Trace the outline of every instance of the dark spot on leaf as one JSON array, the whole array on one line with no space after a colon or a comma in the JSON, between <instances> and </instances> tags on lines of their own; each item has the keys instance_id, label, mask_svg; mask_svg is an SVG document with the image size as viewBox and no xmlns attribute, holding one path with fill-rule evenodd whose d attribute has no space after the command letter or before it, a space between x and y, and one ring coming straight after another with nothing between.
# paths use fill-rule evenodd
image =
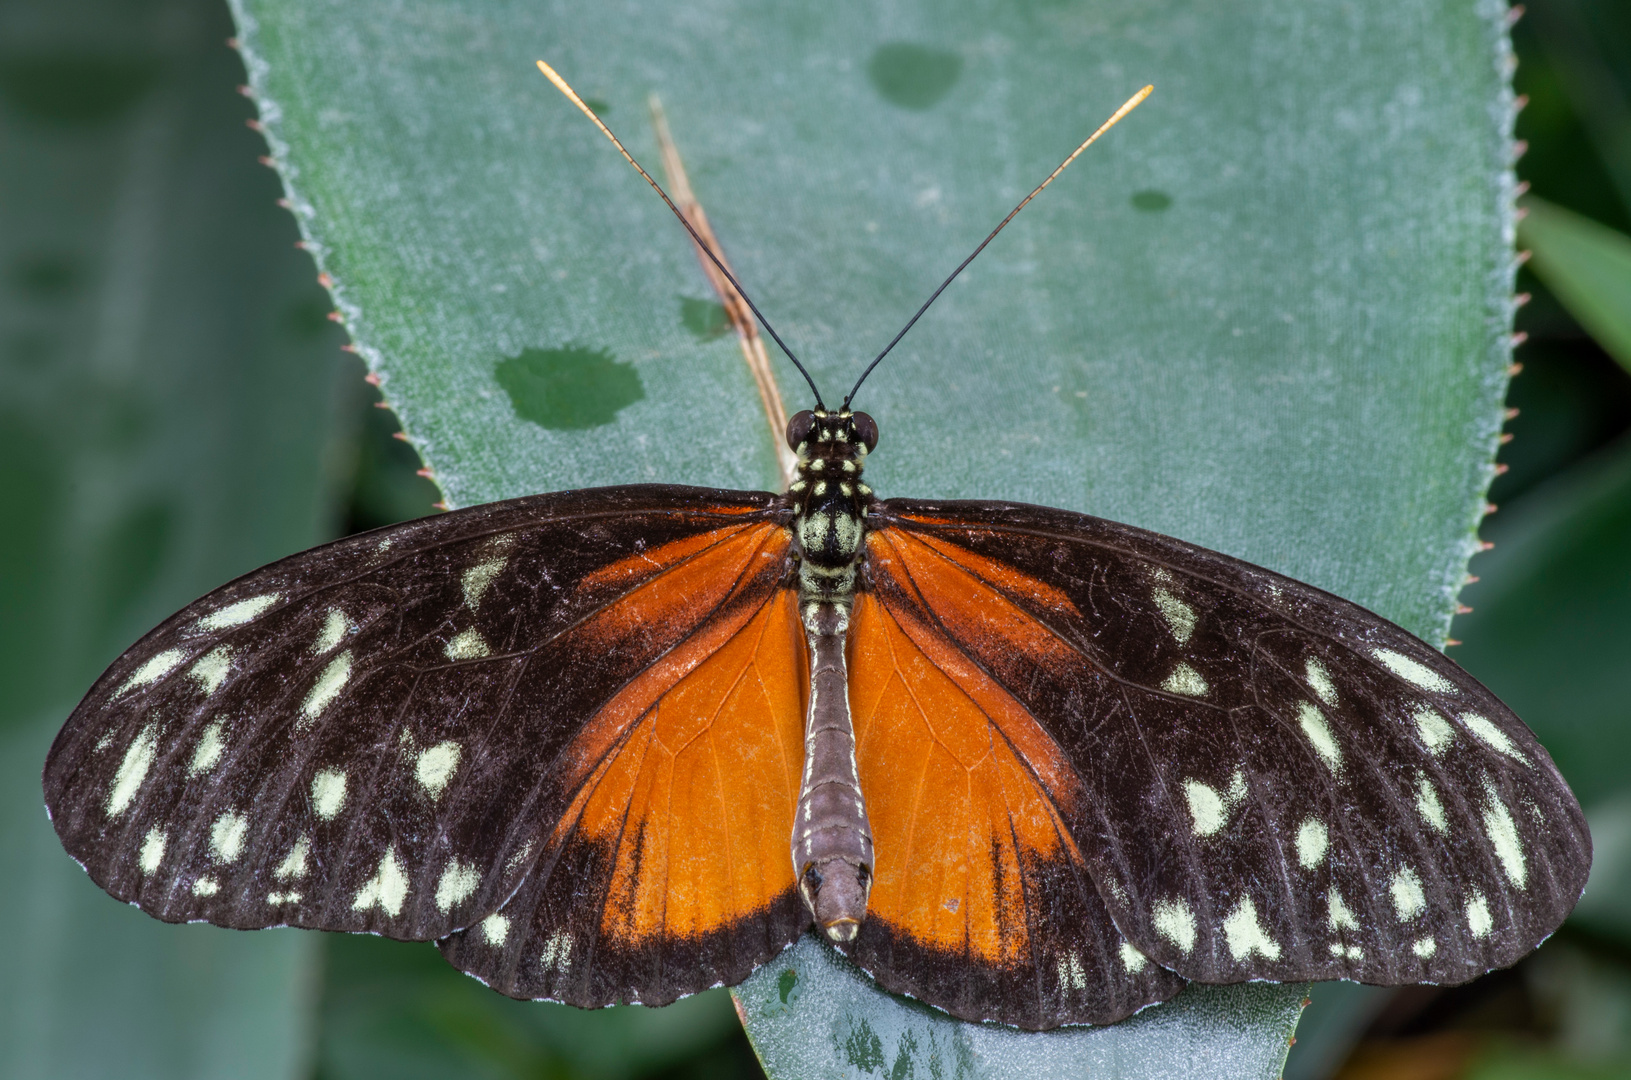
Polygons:
<instances>
[{"instance_id":1,"label":"dark spot on leaf","mask_svg":"<svg viewBox=\"0 0 1631 1080\"><path fill-rule=\"evenodd\" d=\"M603 99L593 97L583 98L586 105L593 111L598 114L603 116L607 114L611 111L611 106Z\"/></svg>"},{"instance_id":2,"label":"dark spot on leaf","mask_svg":"<svg viewBox=\"0 0 1631 1080\"><path fill-rule=\"evenodd\" d=\"M918 1049L916 1037L911 1030L907 1030L901 1037L897 1050L896 1060L889 1074L891 1080L915 1080L915 1061Z\"/></svg>"},{"instance_id":3,"label":"dark spot on leaf","mask_svg":"<svg viewBox=\"0 0 1631 1080\"><path fill-rule=\"evenodd\" d=\"M873 1072L879 1070L884 1064L884 1052L881 1040L865 1020L862 1019L853 1023L844 1043L844 1051L848 1062L863 1072Z\"/></svg>"},{"instance_id":4,"label":"dark spot on leaf","mask_svg":"<svg viewBox=\"0 0 1631 1080\"><path fill-rule=\"evenodd\" d=\"M16 57L0 60L0 96L14 109L34 119L66 125L92 125L114 119L137 103L158 81L161 66L154 60L101 56L63 55L32 57Z\"/></svg>"},{"instance_id":5,"label":"dark spot on leaf","mask_svg":"<svg viewBox=\"0 0 1631 1080\"><path fill-rule=\"evenodd\" d=\"M680 302L682 325L700 339L709 340L722 336L731 329L730 319L723 305L716 301L687 298L682 296Z\"/></svg>"},{"instance_id":6,"label":"dark spot on leaf","mask_svg":"<svg viewBox=\"0 0 1631 1080\"><path fill-rule=\"evenodd\" d=\"M550 430L585 430L611 423L620 410L645 397L641 381L633 364L618 362L609 352L572 346L554 349L526 349L518 356L504 359L496 368L496 379L508 394L518 416Z\"/></svg>"},{"instance_id":7,"label":"dark spot on leaf","mask_svg":"<svg viewBox=\"0 0 1631 1080\"><path fill-rule=\"evenodd\" d=\"M117 633L122 620L158 577L173 536L176 516L173 507L165 503L151 502L130 510L101 537L95 573L96 593L101 605L101 624L104 632Z\"/></svg>"},{"instance_id":8,"label":"dark spot on leaf","mask_svg":"<svg viewBox=\"0 0 1631 1080\"><path fill-rule=\"evenodd\" d=\"M1145 212L1161 212L1166 210L1171 206L1173 199L1166 193L1151 189L1137 192L1131 196L1131 203L1135 209Z\"/></svg>"},{"instance_id":9,"label":"dark spot on leaf","mask_svg":"<svg viewBox=\"0 0 1631 1080\"><path fill-rule=\"evenodd\" d=\"M779 976L777 984L780 1000L783 1005L788 1004L797 984L798 978L796 970L789 968Z\"/></svg>"},{"instance_id":10,"label":"dark spot on leaf","mask_svg":"<svg viewBox=\"0 0 1631 1080\"><path fill-rule=\"evenodd\" d=\"M962 57L955 53L908 43L891 43L878 47L868 64L868 75L876 90L889 102L907 109L924 110L941 100L958 80L963 64Z\"/></svg>"},{"instance_id":11,"label":"dark spot on leaf","mask_svg":"<svg viewBox=\"0 0 1631 1080\"><path fill-rule=\"evenodd\" d=\"M21 258L14 266L10 275L17 288L35 298L45 300L57 299L69 294L82 280L80 263L68 255L49 253L35 253Z\"/></svg>"}]
</instances>

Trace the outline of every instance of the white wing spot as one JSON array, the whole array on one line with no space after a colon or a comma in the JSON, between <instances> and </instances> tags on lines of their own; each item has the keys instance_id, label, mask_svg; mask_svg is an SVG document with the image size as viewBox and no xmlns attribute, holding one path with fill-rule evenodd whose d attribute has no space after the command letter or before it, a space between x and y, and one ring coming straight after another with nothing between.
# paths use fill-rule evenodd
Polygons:
<instances>
[{"instance_id":1,"label":"white wing spot","mask_svg":"<svg viewBox=\"0 0 1631 1080\"><path fill-rule=\"evenodd\" d=\"M510 927L510 918L500 913L494 913L481 921L478 925L485 943L493 947L500 947L505 943Z\"/></svg>"},{"instance_id":2,"label":"white wing spot","mask_svg":"<svg viewBox=\"0 0 1631 1080\"><path fill-rule=\"evenodd\" d=\"M1452 726L1435 710L1426 706L1421 706L1416 710L1414 717L1420 739L1431 755L1440 756L1453 740L1454 736Z\"/></svg>"},{"instance_id":3,"label":"white wing spot","mask_svg":"<svg viewBox=\"0 0 1631 1080\"><path fill-rule=\"evenodd\" d=\"M195 881L192 888L193 895L200 897L210 897L216 895L219 891L219 884L211 877L202 877Z\"/></svg>"},{"instance_id":4,"label":"white wing spot","mask_svg":"<svg viewBox=\"0 0 1631 1080\"><path fill-rule=\"evenodd\" d=\"M112 696L116 699L135 688L153 683L162 678L180 664L185 657L185 650L177 648L164 651L150 658L128 678Z\"/></svg>"},{"instance_id":5,"label":"white wing spot","mask_svg":"<svg viewBox=\"0 0 1631 1080\"><path fill-rule=\"evenodd\" d=\"M345 771L334 769L322 769L314 776L311 787L311 795L314 810L320 820L327 821L332 820L343 808L346 798L348 777Z\"/></svg>"},{"instance_id":6,"label":"white wing spot","mask_svg":"<svg viewBox=\"0 0 1631 1080\"><path fill-rule=\"evenodd\" d=\"M1339 771L1342 764L1342 754L1323 715L1311 702L1300 702L1298 708L1298 721L1305 735L1317 753L1333 771Z\"/></svg>"},{"instance_id":7,"label":"white wing spot","mask_svg":"<svg viewBox=\"0 0 1631 1080\"><path fill-rule=\"evenodd\" d=\"M1305 869L1314 869L1323 862L1328 848L1328 834L1326 825L1317 818L1309 817L1301 823L1296 834L1295 843L1299 864Z\"/></svg>"},{"instance_id":8,"label":"white wing spot","mask_svg":"<svg viewBox=\"0 0 1631 1080\"><path fill-rule=\"evenodd\" d=\"M1163 689L1172 693L1198 697L1208 694L1209 686L1205 680L1196 670L1186 663L1180 661L1162 684Z\"/></svg>"},{"instance_id":9,"label":"white wing spot","mask_svg":"<svg viewBox=\"0 0 1631 1080\"><path fill-rule=\"evenodd\" d=\"M1186 645L1192 634L1198 618L1195 611L1168 589L1158 586L1153 591L1152 595L1156 606L1178 645Z\"/></svg>"},{"instance_id":10,"label":"white wing spot","mask_svg":"<svg viewBox=\"0 0 1631 1080\"><path fill-rule=\"evenodd\" d=\"M218 816L211 826L211 853L218 861L229 864L235 861L241 855L249 824L247 817L243 814L235 811L228 811Z\"/></svg>"},{"instance_id":11,"label":"white wing spot","mask_svg":"<svg viewBox=\"0 0 1631 1080\"><path fill-rule=\"evenodd\" d=\"M571 937L564 931L557 931L546 943L541 959L545 970L558 970L564 973L567 967L573 943Z\"/></svg>"},{"instance_id":12,"label":"white wing spot","mask_svg":"<svg viewBox=\"0 0 1631 1080\"><path fill-rule=\"evenodd\" d=\"M1309 657L1305 664L1305 673L1306 681L1318 698L1328 706L1334 706L1337 702L1337 691L1328 671L1322 662L1314 657Z\"/></svg>"},{"instance_id":13,"label":"white wing spot","mask_svg":"<svg viewBox=\"0 0 1631 1080\"><path fill-rule=\"evenodd\" d=\"M472 865L462 863L457 859L453 859L447 865L439 879L435 894L435 902L438 910L445 914L454 906L469 898L478 888L481 878L479 871Z\"/></svg>"},{"instance_id":14,"label":"white wing spot","mask_svg":"<svg viewBox=\"0 0 1631 1080\"><path fill-rule=\"evenodd\" d=\"M1469 930L1475 939L1482 939L1488 936L1493 926L1493 920L1485 897L1474 889L1466 905L1466 917Z\"/></svg>"},{"instance_id":15,"label":"white wing spot","mask_svg":"<svg viewBox=\"0 0 1631 1080\"><path fill-rule=\"evenodd\" d=\"M157 725L148 724L128 748L120 765L115 773L106 804L106 811L109 817L117 817L126 810L137 794L156 756Z\"/></svg>"},{"instance_id":16,"label":"white wing spot","mask_svg":"<svg viewBox=\"0 0 1631 1080\"><path fill-rule=\"evenodd\" d=\"M1333 887L1328 894L1328 924L1333 931L1347 930L1356 931L1360 928L1357 918L1346 906L1338 891Z\"/></svg>"},{"instance_id":17,"label":"white wing spot","mask_svg":"<svg viewBox=\"0 0 1631 1080\"><path fill-rule=\"evenodd\" d=\"M1394 650L1379 648L1372 652L1374 658L1400 678L1424 690L1441 693L1453 692L1454 686L1447 679L1423 664Z\"/></svg>"},{"instance_id":18,"label":"white wing spot","mask_svg":"<svg viewBox=\"0 0 1631 1080\"><path fill-rule=\"evenodd\" d=\"M1513 744L1508 736L1496 725L1485 716L1475 713L1467 713L1460 716L1461 723L1477 738L1492 748L1524 764L1529 764L1527 757Z\"/></svg>"},{"instance_id":19,"label":"white wing spot","mask_svg":"<svg viewBox=\"0 0 1631 1080\"><path fill-rule=\"evenodd\" d=\"M201 735L188 769L189 777L200 775L212 769L220 760L224 753L225 745L222 735L225 720L217 719L208 725Z\"/></svg>"},{"instance_id":20,"label":"white wing spot","mask_svg":"<svg viewBox=\"0 0 1631 1080\"><path fill-rule=\"evenodd\" d=\"M491 650L478 631L474 627L463 631L450 640L445 647L445 654L450 661L466 660L483 658L491 655Z\"/></svg>"},{"instance_id":21,"label":"white wing spot","mask_svg":"<svg viewBox=\"0 0 1631 1080\"><path fill-rule=\"evenodd\" d=\"M1424 960L1432 957L1436 952L1436 939L1429 936L1417 940L1413 943L1412 950L1416 956Z\"/></svg>"},{"instance_id":22,"label":"white wing spot","mask_svg":"<svg viewBox=\"0 0 1631 1080\"><path fill-rule=\"evenodd\" d=\"M1194 831L1197 836L1205 837L1215 835L1224 828L1233 809L1246 796L1246 786L1243 771L1237 770L1232 778L1230 787L1227 792L1221 793L1203 782L1192 779L1185 781L1185 792L1193 822Z\"/></svg>"},{"instance_id":23,"label":"white wing spot","mask_svg":"<svg viewBox=\"0 0 1631 1080\"><path fill-rule=\"evenodd\" d=\"M312 652L318 656L330 651L343 640L350 628L348 619L343 610L336 606L328 610L323 627L312 647Z\"/></svg>"},{"instance_id":24,"label":"white wing spot","mask_svg":"<svg viewBox=\"0 0 1631 1080\"><path fill-rule=\"evenodd\" d=\"M1087 980L1085 972L1076 953L1068 952L1059 956L1056 961L1056 968L1061 986L1064 990L1086 990Z\"/></svg>"},{"instance_id":25,"label":"white wing spot","mask_svg":"<svg viewBox=\"0 0 1631 1080\"><path fill-rule=\"evenodd\" d=\"M1500 799L1493 786L1486 782L1485 788L1487 801L1483 817L1486 832L1504 872L1514 885L1520 888L1525 887L1526 871L1526 862L1517 828L1506 806Z\"/></svg>"},{"instance_id":26,"label":"white wing spot","mask_svg":"<svg viewBox=\"0 0 1631 1080\"><path fill-rule=\"evenodd\" d=\"M352 655L350 650L346 650L333 659L324 669L308 694L302 706L302 712L306 721L315 720L340 694L349 678L352 665Z\"/></svg>"},{"instance_id":27,"label":"white wing spot","mask_svg":"<svg viewBox=\"0 0 1631 1080\"><path fill-rule=\"evenodd\" d=\"M195 625L194 630L210 632L219 631L244 624L256 618L279 601L280 594L272 593L261 596L238 601L200 619Z\"/></svg>"},{"instance_id":28,"label":"white wing spot","mask_svg":"<svg viewBox=\"0 0 1631 1080\"><path fill-rule=\"evenodd\" d=\"M1281 952L1279 945L1269 936L1260 923L1254 901L1249 897L1242 897L1232 913L1225 920L1223 926L1226 942L1233 958L1238 962L1243 962L1255 953L1271 961L1279 959Z\"/></svg>"},{"instance_id":29,"label":"white wing spot","mask_svg":"<svg viewBox=\"0 0 1631 1080\"><path fill-rule=\"evenodd\" d=\"M1426 775L1418 776L1416 803L1417 809L1425 821L1440 833L1446 833L1448 825L1445 812L1435 787Z\"/></svg>"},{"instance_id":30,"label":"white wing spot","mask_svg":"<svg viewBox=\"0 0 1631 1080\"><path fill-rule=\"evenodd\" d=\"M483 596L506 566L508 561L507 555L486 560L466 570L462 576L461 582L466 605L473 610L477 609Z\"/></svg>"},{"instance_id":31,"label":"white wing spot","mask_svg":"<svg viewBox=\"0 0 1631 1080\"><path fill-rule=\"evenodd\" d=\"M1124 940L1120 944L1119 952L1125 970L1130 973L1136 973L1141 970L1147 965L1148 961L1144 954L1130 943Z\"/></svg>"},{"instance_id":32,"label":"white wing spot","mask_svg":"<svg viewBox=\"0 0 1631 1080\"><path fill-rule=\"evenodd\" d=\"M231 670L231 648L222 644L211 650L193 664L188 673L198 684L202 692L207 696L213 694L224 681Z\"/></svg>"},{"instance_id":33,"label":"white wing spot","mask_svg":"<svg viewBox=\"0 0 1631 1080\"><path fill-rule=\"evenodd\" d=\"M462 752L457 741L447 740L433 746L419 754L416 762L415 771L418 782L433 799L438 798L451 779L459 764Z\"/></svg>"},{"instance_id":34,"label":"white wing spot","mask_svg":"<svg viewBox=\"0 0 1631 1080\"><path fill-rule=\"evenodd\" d=\"M1196 933L1196 927L1193 913L1184 899L1178 898L1173 900L1161 901L1156 904L1153 911L1153 924L1158 932L1186 955L1193 949Z\"/></svg>"},{"instance_id":35,"label":"white wing spot","mask_svg":"<svg viewBox=\"0 0 1631 1080\"><path fill-rule=\"evenodd\" d=\"M377 906L393 918L400 913L409 889L408 879L398 861L393 847L387 850L374 877L368 880L357 893L353 905L353 910L360 911Z\"/></svg>"},{"instance_id":36,"label":"white wing spot","mask_svg":"<svg viewBox=\"0 0 1631 1080\"><path fill-rule=\"evenodd\" d=\"M297 891L288 892L270 892L267 897L267 904L274 906L298 903L302 897L302 893Z\"/></svg>"},{"instance_id":37,"label":"white wing spot","mask_svg":"<svg viewBox=\"0 0 1631 1080\"><path fill-rule=\"evenodd\" d=\"M158 870L162 862L167 844L167 834L163 828L155 826L149 829L144 838L139 857L139 864L143 874L151 874Z\"/></svg>"},{"instance_id":38,"label":"white wing spot","mask_svg":"<svg viewBox=\"0 0 1631 1080\"><path fill-rule=\"evenodd\" d=\"M307 873L310 844L309 837L301 836L294 844L285 858L273 872L275 879L286 881L303 878Z\"/></svg>"},{"instance_id":39,"label":"white wing spot","mask_svg":"<svg viewBox=\"0 0 1631 1080\"><path fill-rule=\"evenodd\" d=\"M1426 907L1426 900L1421 881L1413 869L1405 866L1395 874L1390 885L1390 892L1397 915L1401 922L1408 921L1418 915Z\"/></svg>"}]
</instances>

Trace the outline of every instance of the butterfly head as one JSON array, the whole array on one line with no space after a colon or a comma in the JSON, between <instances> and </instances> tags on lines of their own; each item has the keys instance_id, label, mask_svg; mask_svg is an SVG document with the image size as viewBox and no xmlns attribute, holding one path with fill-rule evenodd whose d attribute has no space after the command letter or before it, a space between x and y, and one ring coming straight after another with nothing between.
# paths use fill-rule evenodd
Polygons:
<instances>
[{"instance_id":1,"label":"butterfly head","mask_svg":"<svg viewBox=\"0 0 1631 1080\"><path fill-rule=\"evenodd\" d=\"M786 434L788 444L797 456L798 479L812 485L820 481L855 483L859 481L865 458L878 444L878 427L873 418L861 411L817 409L798 412L789 421Z\"/></svg>"}]
</instances>

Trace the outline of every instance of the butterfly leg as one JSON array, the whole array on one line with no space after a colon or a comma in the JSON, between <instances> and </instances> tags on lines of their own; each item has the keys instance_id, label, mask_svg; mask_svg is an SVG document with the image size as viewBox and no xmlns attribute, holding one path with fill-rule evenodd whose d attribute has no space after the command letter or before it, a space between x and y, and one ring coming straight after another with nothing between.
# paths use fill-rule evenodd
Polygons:
<instances>
[{"instance_id":1,"label":"butterfly leg","mask_svg":"<svg viewBox=\"0 0 1631 1080\"><path fill-rule=\"evenodd\" d=\"M800 893L822 930L834 943L853 941L864 918L872 880L873 843L857 773L844 644L849 622L849 606L829 601L810 600L801 606L811 658L811 682L805 740L805 765L792 836L792 855Z\"/></svg>"}]
</instances>

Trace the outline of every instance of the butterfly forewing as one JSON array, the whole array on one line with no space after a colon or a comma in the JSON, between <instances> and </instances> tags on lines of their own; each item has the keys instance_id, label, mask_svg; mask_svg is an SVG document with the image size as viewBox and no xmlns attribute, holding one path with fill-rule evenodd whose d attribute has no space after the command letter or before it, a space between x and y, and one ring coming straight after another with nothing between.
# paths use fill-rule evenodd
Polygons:
<instances>
[{"instance_id":1,"label":"butterfly forewing","mask_svg":"<svg viewBox=\"0 0 1631 1080\"><path fill-rule=\"evenodd\" d=\"M501 907L544 851L544 841L592 767L567 759L600 706L716 614L705 594L694 594L650 619L600 620L595 642L580 641L586 626L631 591L747 531L782 534L771 495L638 486L536 497L459 512L317 548L246 576L193 604L144 638L100 679L60 733L46 765L45 788L52 819L66 847L108 891L168 921L203 920L237 928L286 924L421 939L442 937ZM772 558L755 548L761 581Z\"/></svg>"},{"instance_id":2,"label":"butterfly forewing","mask_svg":"<svg viewBox=\"0 0 1631 1080\"><path fill-rule=\"evenodd\" d=\"M1079 780L1079 797L1059 806L1116 925L1139 950L1187 978L1211 982L1348 978L1373 983L1460 982L1519 958L1557 927L1579 896L1589 864L1589 838L1577 804L1544 751L1515 716L1458 667L1399 628L1341 599L1225 556L1140 530L1066 512L1016 505L895 500L874 508L871 571L884 604L923 609L945 637L1017 698L1054 738ZM999 602L970 602L978 588L994 589L1030 618L1005 623Z\"/></svg>"}]
</instances>

